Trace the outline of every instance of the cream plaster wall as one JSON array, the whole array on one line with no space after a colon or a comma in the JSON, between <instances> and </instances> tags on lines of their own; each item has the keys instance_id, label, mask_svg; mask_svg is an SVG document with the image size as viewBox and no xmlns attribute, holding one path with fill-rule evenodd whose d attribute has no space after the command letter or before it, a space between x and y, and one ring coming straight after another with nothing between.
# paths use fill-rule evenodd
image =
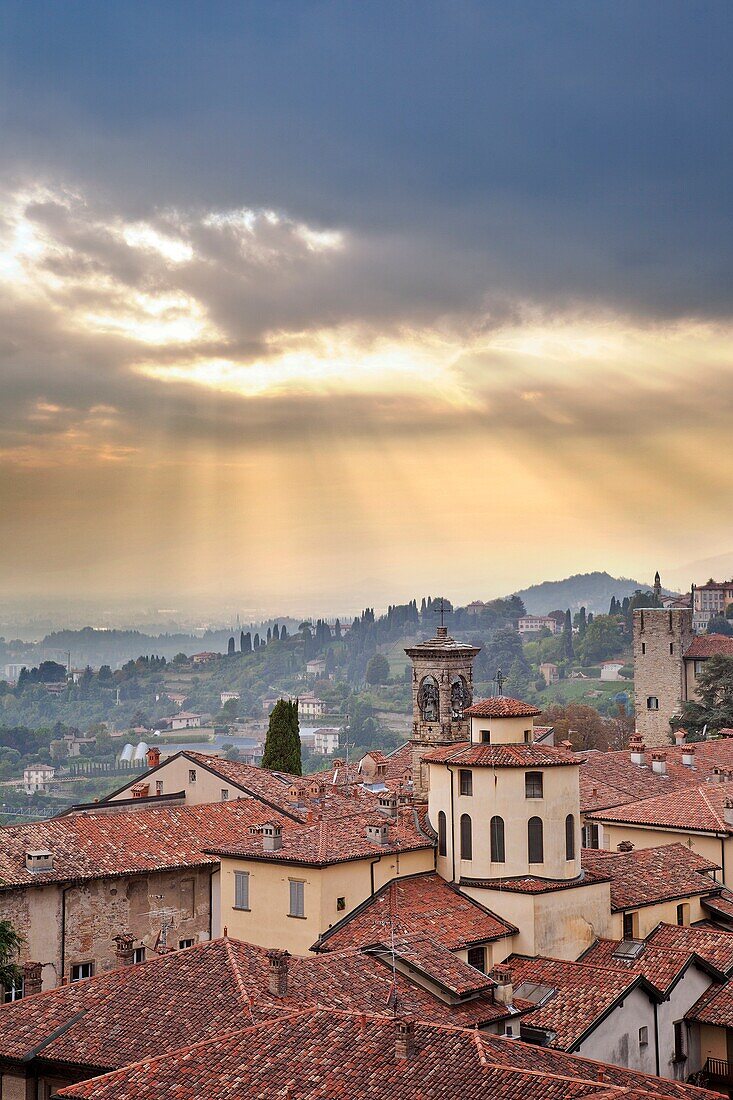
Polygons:
<instances>
[{"instance_id":1,"label":"cream plaster wall","mask_svg":"<svg viewBox=\"0 0 733 1100\"><path fill-rule=\"evenodd\" d=\"M166 761L154 772L143 772L108 801L122 801L132 797L132 787L140 783L150 783L149 795L177 793L184 790L186 804L196 804L222 801L222 791L227 791L228 799L232 801L243 795L238 787L212 774L209 770L194 763L182 756L173 756ZM195 772L196 780L192 783L189 777L189 771ZM162 783L162 790L158 792L156 786L158 782Z\"/></svg>"}]
</instances>

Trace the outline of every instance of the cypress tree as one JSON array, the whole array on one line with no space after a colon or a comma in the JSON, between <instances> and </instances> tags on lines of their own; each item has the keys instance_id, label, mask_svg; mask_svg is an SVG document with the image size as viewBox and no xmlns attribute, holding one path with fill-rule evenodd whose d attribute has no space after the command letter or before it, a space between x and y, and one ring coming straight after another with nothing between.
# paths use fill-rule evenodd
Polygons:
<instances>
[{"instance_id":1,"label":"cypress tree","mask_svg":"<svg viewBox=\"0 0 733 1100\"><path fill-rule=\"evenodd\" d=\"M243 635L242 644L242 653L248 654L252 652L252 639L251 634L252 633L248 632Z\"/></svg>"},{"instance_id":2,"label":"cypress tree","mask_svg":"<svg viewBox=\"0 0 733 1100\"><path fill-rule=\"evenodd\" d=\"M279 627L277 623L273 627L272 637L273 641L280 641Z\"/></svg>"},{"instance_id":3,"label":"cypress tree","mask_svg":"<svg viewBox=\"0 0 733 1100\"><path fill-rule=\"evenodd\" d=\"M235 654L235 640L233 636L229 638L228 645L228 655L230 656Z\"/></svg>"},{"instance_id":4,"label":"cypress tree","mask_svg":"<svg viewBox=\"0 0 733 1100\"><path fill-rule=\"evenodd\" d=\"M267 642L268 646L271 643L272 639L272 631L270 627L268 626L266 638L267 638Z\"/></svg>"},{"instance_id":5,"label":"cypress tree","mask_svg":"<svg viewBox=\"0 0 733 1100\"><path fill-rule=\"evenodd\" d=\"M283 641L286 639L287 635L287 630L285 625L283 624L280 631L280 640Z\"/></svg>"},{"instance_id":6,"label":"cypress tree","mask_svg":"<svg viewBox=\"0 0 733 1100\"><path fill-rule=\"evenodd\" d=\"M240 652L243 653L245 652L245 635L242 630L240 633Z\"/></svg>"},{"instance_id":7,"label":"cypress tree","mask_svg":"<svg viewBox=\"0 0 733 1100\"><path fill-rule=\"evenodd\" d=\"M564 628L563 632L564 638L564 654L566 658L572 660L574 656L573 638L572 629L572 622L570 610L566 609Z\"/></svg>"},{"instance_id":8,"label":"cypress tree","mask_svg":"<svg viewBox=\"0 0 733 1100\"><path fill-rule=\"evenodd\" d=\"M262 763L263 768L286 772L290 774L302 775L301 749L300 743L297 700L292 702L281 699L276 704L270 716Z\"/></svg>"}]
</instances>

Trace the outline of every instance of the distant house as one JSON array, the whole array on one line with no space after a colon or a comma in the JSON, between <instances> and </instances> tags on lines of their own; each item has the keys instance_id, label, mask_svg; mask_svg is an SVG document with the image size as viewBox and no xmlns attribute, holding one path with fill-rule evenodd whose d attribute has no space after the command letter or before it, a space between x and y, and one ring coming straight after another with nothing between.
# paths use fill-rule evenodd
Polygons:
<instances>
[{"instance_id":1,"label":"distant house","mask_svg":"<svg viewBox=\"0 0 733 1100\"><path fill-rule=\"evenodd\" d=\"M326 712L327 708L325 702L311 693L305 693L298 698L298 707L299 717L303 719L310 719L322 717Z\"/></svg>"},{"instance_id":2,"label":"distant house","mask_svg":"<svg viewBox=\"0 0 733 1100\"><path fill-rule=\"evenodd\" d=\"M486 606L483 601L477 600L478 601L473 601L466 606L465 610L468 615L475 616L482 614Z\"/></svg>"},{"instance_id":3,"label":"distant house","mask_svg":"<svg viewBox=\"0 0 733 1100\"><path fill-rule=\"evenodd\" d=\"M25 793L29 795L47 792L55 775L55 770L53 766L46 764L32 764L24 769L23 777Z\"/></svg>"},{"instance_id":4,"label":"distant house","mask_svg":"<svg viewBox=\"0 0 733 1100\"><path fill-rule=\"evenodd\" d=\"M191 660L195 665L207 664L217 660L221 655L221 654L210 652L203 652L192 655Z\"/></svg>"},{"instance_id":5,"label":"distant house","mask_svg":"<svg viewBox=\"0 0 733 1100\"><path fill-rule=\"evenodd\" d=\"M617 681L621 679L620 672L624 664L622 661L604 661L601 666L600 679L603 681Z\"/></svg>"},{"instance_id":6,"label":"distant house","mask_svg":"<svg viewBox=\"0 0 733 1100\"><path fill-rule=\"evenodd\" d=\"M540 673L544 679L547 686L556 683L560 680L560 674L558 665L548 662L544 662L539 665Z\"/></svg>"},{"instance_id":7,"label":"distant house","mask_svg":"<svg viewBox=\"0 0 733 1100\"><path fill-rule=\"evenodd\" d=\"M323 728L315 731L314 736L314 752L319 754L330 755L338 749L339 745L339 734L340 732L338 728Z\"/></svg>"},{"instance_id":8,"label":"distant house","mask_svg":"<svg viewBox=\"0 0 733 1100\"><path fill-rule=\"evenodd\" d=\"M240 692L236 691L224 691L220 693L220 703L222 707L228 702L233 701L240 701Z\"/></svg>"},{"instance_id":9,"label":"distant house","mask_svg":"<svg viewBox=\"0 0 733 1100\"><path fill-rule=\"evenodd\" d=\"M171 730L186 729L196 729L201 728L203 716L199 713L185 711L181 711L170 717L169 721Z\"/></svg>"},{"instance_id":10,"label":"distant house","mask_svg":"<svg viewBox=\"0 0 733 1100\"><path fill-rule=\"evenodd\" d=\"M316 658L306 662L306 677L309 679L315 679L325 675L326 671L326 662L325 658Z\"/></svg>"},{"instance_id":11,"label":"distant house","mask_svg":"<svg viewBox=\"0 0 733 1100\"><path fill-rule=\"evenodd\" d=\"M531 633L537 633L544 629L548 630L553 634L558 633L558 625L556 620L551 616L540 616L526 615L518 618L517 629L520 634Z\"/></svg>"}]
</instances>

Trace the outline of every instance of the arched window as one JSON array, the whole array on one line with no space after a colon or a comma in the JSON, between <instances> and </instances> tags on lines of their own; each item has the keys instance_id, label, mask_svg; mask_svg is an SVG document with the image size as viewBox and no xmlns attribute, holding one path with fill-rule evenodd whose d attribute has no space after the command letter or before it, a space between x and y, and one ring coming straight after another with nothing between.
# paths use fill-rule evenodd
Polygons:
<instances>
[{"instance_id":1,"label":"arched window","mask_svg":"<svg viewBox=\"0 0 733 1100\"><path fill-rule=\"evenodd\" d=\"M531 817L528 822L528 862L531 864L544 862L543 843L543 824L541 818L537 817Z\"/></svg>"},{"instance_id":2,"label":"arched window","mask_svg":"<svg viewBox=\"0 0 733 1100\"><path fill-rule=\"evenodd\" d=\"M491 862L505 863L505 835L504 820L499 816L492 816L490 823L490 836Z\"/></svg>"},{"instance_id":3,"label":"arched window","mask_svg":"<svg viewBox=\"0 0 733 1100\"><path fill-rule=\"evenodd\" d=\"M575 823L573 814L569 814L566 818L565 823L565 836L566 860L571 860L575 859Z\"/></svg>"},{"instance_id":4,"label":"arched window","mask_svg":"<svg viewBox=\"0 0 733 1100\"><path fill-rule=\"evenodd\" d=\"M446 835L446 814L441 810L438 815L438 854L441 856L446 856L447 852Z\"/></svg>"},{"instance_id":5,"label":"arched window","mask_svg":"<svg viewBox=\"0 0 733 1100\"><path fill-rule=\"evenodd\" d=\"M460 821L461 857L464 860L472 860L472 824L471 817L467 814L462 814Z\"/></svg>"}]
</instances>

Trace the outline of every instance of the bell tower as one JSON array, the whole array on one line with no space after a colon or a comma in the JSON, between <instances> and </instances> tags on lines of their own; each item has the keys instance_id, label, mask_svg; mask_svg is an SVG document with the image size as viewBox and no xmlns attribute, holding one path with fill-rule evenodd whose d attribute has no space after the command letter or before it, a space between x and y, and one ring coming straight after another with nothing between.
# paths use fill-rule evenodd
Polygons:
<instances>
[{"instance_id":1,"label":"bell tower","mask_svg":"<svg viewBox=\"0 0 733 1100\"><path fill-rule=\"evenodd\" d=\"M432 639L405 650L413 665L412 681L413 720L412 729L412 770L415 795L421 799L427 799L429 770L422 762L422 757L434 747L452 742L470 740L470 720L464 717L464 711L473 703L473 661L480 651L478 647L457 641L448 635L447 627L440 625Z\"/></svg>"}]
</instances>

